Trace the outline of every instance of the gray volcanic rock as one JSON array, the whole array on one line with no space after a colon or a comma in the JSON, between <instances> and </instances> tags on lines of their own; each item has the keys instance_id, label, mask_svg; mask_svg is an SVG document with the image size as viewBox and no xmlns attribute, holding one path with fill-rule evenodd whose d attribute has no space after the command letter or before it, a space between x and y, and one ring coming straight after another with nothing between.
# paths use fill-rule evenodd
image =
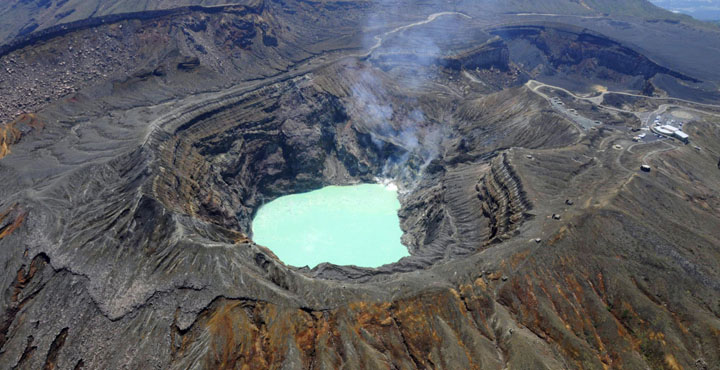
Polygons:
<instances>
[{"instance_id":1,"label":"gray volcanic rock","mask_svg":"<svg viewBox=\"0 0 720 370\"><path fill-rule=\"evenodd\" d=\"M487 4L460 2L455 9L435 2L402 3L267 1L144 12L177 3L119 1L96 7L96 15L141 12L36 34L6 48L0 57L3 100L0 106L0 200L0 368L445 368L450 369L673 368L720 364L719 184L720 113L713 74L666 66L630 43L557 21L556 15L481 16ZM392 178L401 188L399 217L410 256L378 268L323 264L313 269L286 265L265 247L252 242L251 220L258 208L272 199L329 185L374 182L378 178ZM631 132L658 114L683 119L693 146L668 139L633 143ZM563 2L509 3L519 9L557 11L608 20L601 5L588 1L569 5ZM89 7L93 2L44 2L43 20L62 7ZM705 54L710 61L720 61L718 50ZM611 91L582 95L600 86ZM643 163L654 168L649 174L638 170Z\"/></svg>"}]
</instances>

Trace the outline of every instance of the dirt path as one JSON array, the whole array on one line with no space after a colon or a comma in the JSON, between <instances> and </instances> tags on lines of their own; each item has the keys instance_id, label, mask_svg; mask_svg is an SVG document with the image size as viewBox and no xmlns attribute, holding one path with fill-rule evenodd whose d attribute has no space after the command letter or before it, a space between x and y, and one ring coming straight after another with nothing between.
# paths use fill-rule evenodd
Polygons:
<instances>
[{"instance_id":1,"label":"dirt path","mask_svg":"<svg viewBox=\"0 0 720 370\"><path fill-rule=\"evenodd\" d=\"M455 12L440 12L429 15L425 20L398 27L381 35L375 36L376 43L369 49L367 53L364 57L369 57L377 49L382 46L382 44L387 37L387 36L418 26L430 23L442 16L453 15L458 15L469 19L473 18L463 13Z\"/></svg>"}]
</instances>

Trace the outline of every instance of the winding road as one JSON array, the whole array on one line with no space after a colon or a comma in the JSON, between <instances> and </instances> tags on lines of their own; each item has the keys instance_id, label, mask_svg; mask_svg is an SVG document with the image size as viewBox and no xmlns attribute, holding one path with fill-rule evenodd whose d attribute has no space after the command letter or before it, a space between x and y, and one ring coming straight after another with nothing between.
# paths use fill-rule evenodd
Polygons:
<instances>
[{"instance_id":1,"label":"winding road","mask_svg":"<svg viewBox=\"0 0 720 370\"><path fill-rule=\"evenodd\" d=\"M418 26L424 25L430 23L434 21L438 18L442 16L453 15L458 15L469 19L473 18L463 13L457 12L439 12L429 15L425 20L398 27L381 35L374 36L376 43L370 48L366 54L361 57L367 58L372 55L375 50L382 46L382 44L387 36Z\"/></svg>"},{"instance_id":2,"label":"winding road","mask_svg":"<svg viewBox=\"0 0 720 370\"><path fill-rule=\"evenodd\" d=\"M622 109L605 105L602 104L606 95L611 94L621 95L642 98L656 101L661 100L681 102L698 106L706 107L720 110L720 105L701 103L673 97L654 97L624 92L606 91L596 96L580 96L562 87L546 84L536 80L530 80L525 84L530 90L549 101L552 99L539 90L544 87L562 91L576 99L587 101L595 105L608 110L636 115L642 121L644 126L650 126L650 123L655 116L663 114L669 107L675 107L694 112L720 117L720 113L708 111L675 103L661 104L655 111L649 112L640 112Z\"/></svg>"},{"instance_id":3,"label":"winding road","mask_svg":"<svg viewBox=\"0 0 720 370\"><path fill-rule=\"evenodd\" d=\"M600 94L601 95L589 97L585 96L580 96L562 87L546 84L536 80L530 80L525 84L533 91L544 97L550 99L545 95L537 90L543 87L546 87L562 91L575 98L581 100L585 100L602 107L608 109L622 112L635 114L635 112L607 106L602 104L604 100L605 95L611 94L628 96L654 100L671 100L716 109L720 109L720 105L701 103L674 97L656 97L624 92L610 91L605 91ZM709 112L700 110L696 108L681 106L677 104L666 104L664 105L681 107L684 109L699 111L707 114L720 116L720 113Z\"/></svg>"}]
</instances>

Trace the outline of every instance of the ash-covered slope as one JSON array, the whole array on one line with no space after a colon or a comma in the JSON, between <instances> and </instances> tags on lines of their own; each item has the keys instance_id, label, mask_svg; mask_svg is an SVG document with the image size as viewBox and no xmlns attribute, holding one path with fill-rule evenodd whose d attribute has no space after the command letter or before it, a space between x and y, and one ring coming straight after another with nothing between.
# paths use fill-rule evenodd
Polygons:
<instances>
[{"instance_id":1,"label":"ash-covered slope","mask_svg":"<svg viewBox=\"0 0 720 370\"><path fill-rule=\"evenodd\" d=\"M524 15L506 15L503 21L479 17L480 5L444 9L444 4L425 2L416 8L354 2L257 1L251 4L155 13L87 25L36 40L3 55L2 95L0 137L0 293L0 368L438 368L519 369L602 368L718 368L720 357L719 184L720 105L708 86L718 81L663 65L630 44L558 22L527 22ZM401 227L411 256L377 269L325 264L312 269L284 265L268 248L252 243L250 221L258 206L276 197L329 185L376 181L376 177L392 178L402 187ZM669 140L633 144L631 130L664 113L684 118L692 145ZM582 96L600 84L614 91ZM651 173L638 171L641 164L650 164ZM678 99L701 97L705 104ZM517 53L526 44L531 53Z\"/></svg>"},{"instance_id":2,"label":"ash-covered slope","mask_svg":"<svg viewBox=\"0 0 720 370\"><path fill-rule=\"evenodd\" d=\"M0 44L7 43L11 39L47 29L56 25L72 23L91 18L98 18L128 13L169 10L192 6L215 8L230 5L254 5L258 0L232 0L228 1L214 0L49 0L7 0L0 3L0 19L4 19L0 27ZM633 16L660 19L688 19L657 7L646 0L620 1L589 1L556 0L533 1L521 0L503 1L489 0L479 1L458 0L451 4L442 4L432 0L410 1L400 0L384 1L353 0L332 0L323 2L332 6L342 6L347 3L363 3L367 5L377 5L395 8L413 8L417 6L436 8L442 6L457 8L479 7L485 12L492 12L497 14L510 13L556 13L570 15L599 15L603 14ZM315 3L307 1L308 6Z\"/></svg>"},{"instance_id":3,"label":"ash-covered slope","mask_svg":"<svg viewBox=\"0 0 720 370\"><path fill-rule=\"evenodd\" d=\"M4 21L0 29L0 37L4 42L11 38L24 35L60 24L75 22L94 17L100 17L117 14L178 8L194 5L209 7L230 4L244 5L253 4L251 0L224 1L212 0L175 0L171 1L161 0L149 1L127 0L116 0L110 1L96 0L11 0L3 2L0 6L0 16Z\"/></svg>"}]
</instances>

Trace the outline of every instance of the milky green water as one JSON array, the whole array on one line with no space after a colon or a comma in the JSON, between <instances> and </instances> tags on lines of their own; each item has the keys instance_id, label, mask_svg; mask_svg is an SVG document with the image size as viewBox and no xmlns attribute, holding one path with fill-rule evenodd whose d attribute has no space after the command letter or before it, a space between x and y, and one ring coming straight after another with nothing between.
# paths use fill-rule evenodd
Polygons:
<instances>
[{"instance_id":1,"label":"milky green water","mask_svg":"<svg viewBox=\"0 0 720 370\"><path fill-rule=\"evenodd\" d=\"M253 241L271 249L281 260L290 265L315 267L318 263L327 262L340 265L353 265L365 267L376 267L397 261L401 258L409 255L406 247L401 244L402 233L397 213L400 207L397 191L378 184L365 184L353 186L332 186L311 192L281 197L261 207L253 221Z\"/></svg>"}]
</instances>

